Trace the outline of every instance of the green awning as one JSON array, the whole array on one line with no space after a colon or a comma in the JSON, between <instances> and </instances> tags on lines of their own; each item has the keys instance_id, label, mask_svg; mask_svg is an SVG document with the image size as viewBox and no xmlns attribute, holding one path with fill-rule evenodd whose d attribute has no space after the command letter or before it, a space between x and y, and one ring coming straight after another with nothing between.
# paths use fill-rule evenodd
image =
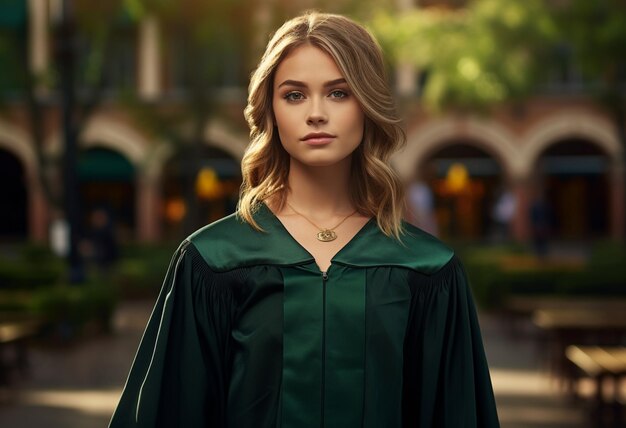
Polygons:
<instances>
[{"instance_id":1,"label":"green awning","mask_svg":"<svg viewBox=\"0 0 626 428\"><path fill-rule=\"evenodd\" d=\"M94 180L105 181L130 181L134 179L134 167L127 159L118 153L105 149L92 149L82 153L79 157L78 166L78 176L81 181L90 181Z\"/></svg>"},{"instance_id":2,"label":"green awning","mask_svg":"<svg viewBox=\"0 0 626 428\"><path fill-rule=\"evenodd\" d=\"M27 2L24 0L0 0L0 29L16 29L25 26L27 18Z\"/></svg>"}]
</instances>

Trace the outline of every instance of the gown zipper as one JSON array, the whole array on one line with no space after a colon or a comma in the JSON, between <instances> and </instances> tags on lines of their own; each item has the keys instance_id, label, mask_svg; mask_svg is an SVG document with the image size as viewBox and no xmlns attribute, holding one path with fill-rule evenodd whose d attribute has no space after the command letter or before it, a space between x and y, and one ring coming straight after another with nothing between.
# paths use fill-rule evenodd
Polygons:
<instances>
[{"instance_id":1,"label":"gown zipper","mask_svg":"<svg viewBox=\"0 0 626 428\"><path fill-rule=\"evenodd\" d=\"M327 271L322 271L323 293L323 308L322 341L322 378L321 401L321 428L324 428L325 420L324 421L325 405L325 361L326 357L325 350L326 309L326 282L328 279L328 275Z\"/></svg>"}]
</instances>

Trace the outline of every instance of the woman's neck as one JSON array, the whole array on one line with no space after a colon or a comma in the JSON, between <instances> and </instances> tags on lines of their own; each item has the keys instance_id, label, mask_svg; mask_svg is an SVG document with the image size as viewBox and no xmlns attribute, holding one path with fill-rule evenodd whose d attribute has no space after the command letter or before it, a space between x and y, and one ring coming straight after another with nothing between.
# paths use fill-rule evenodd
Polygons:
<instances>
[{"instance_id":1,"label":"woman's neck","mask_svg":"<svg viewBox=\"0 0 626 428\"><path fill-rule=\"evenodd\" d=\"M354 209L350 195L350 178L351 156L338 163L328 166L307 166L291 157L288 181L290 191L287 195L287 200L291 206L311 219L323 221L333 217L351 213ZM287 212L292 211L287 204L283 209Z\"/></svg>"}]
</instances>

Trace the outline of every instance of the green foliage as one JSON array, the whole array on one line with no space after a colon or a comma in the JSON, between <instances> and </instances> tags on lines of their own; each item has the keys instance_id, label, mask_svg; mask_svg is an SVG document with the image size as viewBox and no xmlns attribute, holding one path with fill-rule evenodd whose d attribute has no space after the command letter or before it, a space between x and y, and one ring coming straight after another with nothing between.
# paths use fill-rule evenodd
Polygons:
<instances>
[{"instance_id":1,"label":"green foliage","mask_svg":"<svg viewBox=\"0 0 626 428\"><path fill-rule=\"evenodd\" d=\"M127 298L154 298L157 294L161 286L167 270L169 263L176 248L176 244L164 244L160 245L137 245L125 247L121 258L116 267L112 281L115 285L120 296Z\"/></svg>"},{"instance_id":2,"label":"green foliage","mask_svg":"<svg viewBox=\"0 0 626 428\"><path fill-rule=\"evenodd\" d=\"M32 264L28 263L8 263L4 261L0 263L0 288L6 289L7 288L34 288L44 284L54 283L59 277L61 272L58 265L42 265L34 270Z\"/></svg>"},{"instance_id":3,"label":"green foliage","mask_svg":"<svg viewBox=\"0 0 626 428\"><path fill-rule=\"evenodd\" d=\"M573 61L583 73L586 80L592 83L590 86L593 90L598 102L609 111L619 131L622 144L626 144L626 124L625 120L626 110L623 87L626 80L626 57L624 53L626 49L626 4L620 0L589 1L585 0L569 0L559 7L555 7L556 16L563 36L572 52Z\"/></svg>"},{"instance_id":4,"label":"green foliage","mask_svg":"<svg viewBox=\"0 0 626 428\"><path fill-rule=\"evenodd\" d=\"M13 259L9 257L3 257L0 261L0 290L14 289L35 288L44 285L55 283L61 276L65 267L63 261L54 256L49 249L40 245L30 244L26 244L17 249L18 257ZM36 265L36 269L32 268Z\"/></svg>"},{"instance_id":5,"label":"green foliage","mask_svg":"<svg viewBox=\"0 0 626 428\"><path fill-rule=\"evenodd\" d=\"M121 256L115 267L104 276L89 265L86 284L70 285L65 280L66 261L58 258L45 247L33 244L26 244L7 251L13 256L4 256L0 265L0 312L18 314L40 318L45 322L49 336L65 339L79 336L86 326L108 330L116 303L121 298L155 298L161 286L171 259L176 247L176 243L166 243L158 245L148 245L142 244L128 245L121 248Z\"/></svg>"},{"instance_id":6,"label":"green foliage","mask_svg":"<svg viewBox=\"0 0 626 428\"><path fill-rule=\"evenodd\" d=\"M569 0L560 7L555 7L556 15L560 26L566 39L572 44L579 64L591 77L612 79L618 77L613 75L620 71L616 68L625 66L624 52L626 48L626 7L621 0L590 1L586 0Z\"/></svg>"},{"instance_id":7,"label":"green foliage","mask_svg":"<svg viewBox=\"0 0 626 428\"><path fill-rule=\"evenodd\" d=\"M18 35L9 33L5 31L0 36L0 62L2 66L0 69L0 94L4 95L15 91L15 87L21 83L21 80L18 68L15 63L15 58L17 58L19 54L18 50L19 48L17 41Z\"/></svg>"},{"instance_id":8,"label":"green foliage","mask_svg":"<svg viewBox=\"0 0 626 428\"><path fill-rule=\"evenodd\" d=\"M551 46L557 36L556 27L543 1L535 0L521 2L513 0L475 0L466 9L452 10L436 8L417 9L399 14L380 12L373 16L370 26L381 42L382 47L398 62L413 64L421 71L426 73L426 82L421 94L426 106L434 110L441 110L450 108L465 109L485 108L492 104L522 97L528 94L541 76L546 56L551 53Z\"/></svg>"},{"instance_id":9,"label":"green foliage","mask_svg":"<svg viewBox=\"0 0 626 428\"><path fill-rule=\"evenodd\" d=\"M20 290L10 289L12 290L0 289L0 313L5 312L9 312L28 313L33 291L24 289Z\"/></svg>"},{"instance_id":10,"label":"green foliage","mask_svg":"<svg viewBox=\"0 0 626 428\"><path fill-rule=\"evenodd\" d=\"M63 284L39 289L31 298L29 305L30 312L44 320L50 325L58 325L62 323L71 326L73 330L79 330L86 324L91 321L99 323L106 330L110 329L112 316L116 301L116 296L114 288L102 283L91 283L78 286L67 285Z\"/></svg>"},{"instance_id":11,"label":"green foliage","mask_svg":"<svg viewBox=\"0 0 626 428\"><path fill-rule=\"evenodd\" d=\"M0 312L28 317L32 316L41 319L53 335L59 335L58 331L61 326L74 337L88 324L107 330L110 326L111 317L118 297L116 288L109 282L105 283L98 275L89 275L86 283L78 285L70 285L65 282L67 265L66 261L56 256L46 247L39 244L26 243L6 250L0 262Z\"/></svg>"},{"instance_id":12,"label":"green foliage","mask_svg":"<svg viewBox=\"0 0 626 428\"><path fill-rule=\"evenodd\" d=\"M626 260L626 249L618 243L608 242L598 242L592 247L590 256L586 263L579 264L556 260L539 260L528 251L510 250L504 247L492 247L468 249L464 250L462 257L475 298L481 307L493 310L502 306L508 296L519 295L604 296L626 296L626 273L623 268L623 260Z\"/></svg>"}]
</instances>

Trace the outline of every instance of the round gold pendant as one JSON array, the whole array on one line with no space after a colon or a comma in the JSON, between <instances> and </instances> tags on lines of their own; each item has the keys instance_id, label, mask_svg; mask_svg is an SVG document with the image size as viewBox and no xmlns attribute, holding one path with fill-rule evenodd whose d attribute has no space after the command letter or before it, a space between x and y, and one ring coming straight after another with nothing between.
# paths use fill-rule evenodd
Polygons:
<instances>
[{"instance_id":1,"label":"round gold pendant","mask_svg":"<svg viewBox=\"0 0 626 428\"><path fill-rule=\"evenodd\" d=\"M319 232L318 231L317 238L318 240L323 242L327 242L335 240L337 236L335 232L331 230L326 229Z\"/></svg>"}]
</instances>

